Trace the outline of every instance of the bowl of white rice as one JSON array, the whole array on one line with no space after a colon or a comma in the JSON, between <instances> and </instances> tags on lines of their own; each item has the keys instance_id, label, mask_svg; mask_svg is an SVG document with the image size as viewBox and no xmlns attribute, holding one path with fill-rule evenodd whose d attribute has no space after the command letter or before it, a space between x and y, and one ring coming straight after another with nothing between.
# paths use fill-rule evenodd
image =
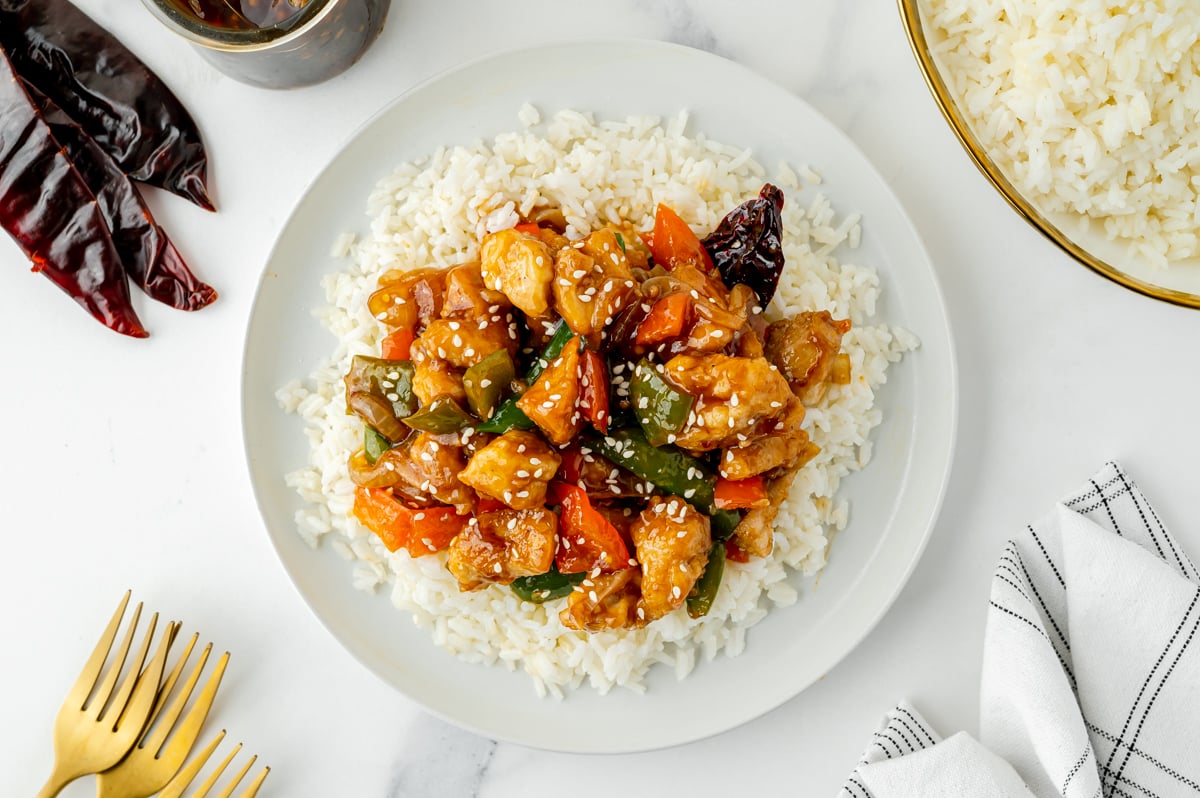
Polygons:
<instances>
[{"instance_id":1,"label":"bowl of white rice","mask_svg":"<svg viewBox=\"0 0 1200 798\"><path fill-rule=\"evenodd\" d=\"M1019 214L1071 257L1103 276L1142 294L1184 306L1200 307L1200 124L1200 6L1190 0L1148 0L1133 5L1065 0L897 0L916 60L943 115L977 167Z\"/></svg>"},{"instance_id":2,"label":"bowl of white rice","mask_svg":"<svg viewBox=\"0 0 1200 798\"><path fill-rule=\"evenodd\" d=\"M267 532L301 597L340 643L377 676L443 718L493 738L554 750L597 753L647 750L698 739L755 718L793 696L834 667L878 621L906 581L929 538L949 473L957 413L957 387L952 340L934 270L895 196L848 138L799 99L738 65L699 51L651 41L581 42L495 56L448 73L404 95L360 129L309 188L285 225L264 273L247 332L242 397L244 438L250 473ZM826 309L855 323L844 343L858 379L809 410L810 433L824 450L804 471L778 520L772 557L731 568L709 615L693 620L684 611L641 629L589 634L562 628L556 606L525 603L502 585L460 593L442 558L388 551L349 515L354 493L345 458L360 445L361 428L346 415L341 378L350 357L374 351L383 330L363 304L381 270L401 265L450 265L472 257L481 233L513 225L525 205L551 199L577 234L618 217L648 229L657 201L669 204L698 231L707 229L769 179L786 191L784 249L790 262L777 294L778 310ZM754 116L728 114L722 99L735 89Z\"/></svg>"}]
</instances>

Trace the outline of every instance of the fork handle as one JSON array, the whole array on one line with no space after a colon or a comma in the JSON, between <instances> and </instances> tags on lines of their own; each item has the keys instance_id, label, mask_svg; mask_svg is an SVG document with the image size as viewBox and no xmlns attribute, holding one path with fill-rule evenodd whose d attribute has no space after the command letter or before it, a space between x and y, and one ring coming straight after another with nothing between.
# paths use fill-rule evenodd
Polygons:
<instances>
[{"instance_id":1,"label":"fork handle","mask_svg":"<svg viewBox=\"0 0 1200 798\"><path fill-rule=\"evenodd\" d=\"M75 780L80 775L66 772L56 764L54 769L46 783L34 798L54 798L59 795L66 785Z\"/></svg>"}]
</instances>

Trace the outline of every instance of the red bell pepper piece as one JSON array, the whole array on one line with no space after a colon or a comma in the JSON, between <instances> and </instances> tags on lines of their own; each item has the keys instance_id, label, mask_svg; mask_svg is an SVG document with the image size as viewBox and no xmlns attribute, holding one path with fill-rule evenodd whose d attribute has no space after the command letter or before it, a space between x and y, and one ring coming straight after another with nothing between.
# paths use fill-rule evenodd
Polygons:
<instances>
[{"instance_id":1,"label":"red bell pepper piece","mask_svg":"<svg viewBox=\"0 0 1200 798\"><path fill-rule=\"evenodd\" d=\"M381 355L384 360L409 360L411 356L411 346L414 339L413 330L406 328L400 328L385 337L381 343Z\"/></svg>"},{"instance_id":2,"label":"red bell pepper piece","mask_svg":"<svg viewBox=\"0 0 1200 798\"><path fill-rule=\"evenodd\" d=\"M713 271L713 264L707 252L699 239L686 223L670 208L660 203L656 208L655 224L651 233L641 235L643 241L651 251L655 262L669 269L680 263L692 263L707 271Z\"/></svg>"},{"instance_id":3,"label":"red bell pepper piece","mask_svg":"<svg viewBox=\"0 0 1200 798\"><path fill-rule=\"evenodd\" d=\"M688 294L680 292L667 295L657 300L646 317L638 325L635 341L637 345L652 345L681 335L687 324L692 300Z\"/></svg>"},{"instance_id":4,"label":"red bell pepper piece","mask_svg":"<svg viewBox=\"0 0 1200 798\"><path fill-rule=\"evenodd\" d=\"M555 482L550 485L551 499L561 504L559 544L555 557L556 566L561 573L589 572L597 568L604 572L612 572L631 567L628 549L619 532L605 517L592 507L585 491L579 487L562 482Z\"/></svg>"},{"instance_id":5,"label":"red bell pepper piece","mask_svg":"<svg viewBox=\"0 0 1200 798\"><path fill-rule=\"evenodd\" d=\"M358 487L355 492L353 515L379 537L389 551L396 551L405 546L412 557L418 557L445 549L466 523L466 517L457 515L453 507L443 506L415 510L404 505L392 495L389 489Z\"/></svg>"},{"instance_id":6,"label":"red bell pepper piece","mask_svg":"<svg viewBox=\"0 0 1200 798\"><path fill-rule=\"evenodd\" d=\"M750 478L736 481L723 478L718 479L714 492L714 503L717 509L748 509L768 506L769 501L764 481L761 476L755 476Z\"/></svg>"},{"instance_id":7,"label":"red bell pepper piece","mask_svg":"<svg viewBox=\"0 0 1200 798\"><path fill-rule=\"evenodd\" d=\"M585 416L600 433L607 434L610 419L609 376L604 360L599 354L587 349L583 354L582 371L582 389L580 399L580 407Z\"/></svg>"},{"instance_id":8,"label":"red bell pepper piece","mask_svg":"<svg viewBox=\"0 0 1200 798\"><path fill-rule=\"evenodd\" d=\"M725 542L726 560L739 563L748 563L750 560L750 555L743 549L731 538Z\"/></svg>"},{"instance_id":9,"label":"red bell pepper piece","mask_svg":"<svg viewBox=\"0 0 1200 798\"><path fill-rule=\"evenodd\" d=\"M415 558L443 550L448 547L451 541L464 527L468 517L458 515L452 506L438 506L429 508L411 511L411 530L407 544L407 548L411 556Z\"/></svg>"},{"instance_id":10,"label":"red bell pepper piece","mask_svg":"<svg viewBox=\"0 0 1200 798\"><path fill-rule=\"evenodd\" d=\"M514 229L519 232L529 235L538 236L540 229L539 225L535 223L522 223L514 226Z\"/></svg>"}]
</instances>

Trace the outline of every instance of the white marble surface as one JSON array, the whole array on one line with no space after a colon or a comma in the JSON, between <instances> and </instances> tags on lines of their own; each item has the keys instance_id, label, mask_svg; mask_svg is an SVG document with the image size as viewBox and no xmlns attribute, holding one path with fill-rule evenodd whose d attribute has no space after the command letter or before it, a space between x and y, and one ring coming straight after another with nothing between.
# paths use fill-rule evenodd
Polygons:
<instances>
[{"instance_id":1,"label":"white marble surface","mask_svg":"<svg viewBox=\"0 0 1200 798\"><path fill-rule=\"evenodd\" d=\"M1156 503L1184 546L1199 556L1193 451L1200 446L1194 403L1200 384L1192 346L1200 337L1200 314L1138 297L1076 266L1017 218L976 172L937 113L918 74L890 0L702 1L610 0L606 3L397 0L382 38L357 67L327 84L287 94L242 87L216 73L130 0L77 0L165 77L201 122L213 160L216 216L160 194L151 199L159 217L196 269L222 292L218 304L192 317L138 301L153 338L138 343L105 332L26 266L16 246L0 242L0 339L9 369L0 401L6 455L0 462L0 495L7 546L0 563L0 707L0 793L31 796L51 767L51 718L123 589L235 653L212 720L274 766L263 796L483 796L660 794L685 784L688 794L832 795L860 755L883 712L907 696L944 732L975 728L982 628L991 571L1004 539L1109 458L1118 457ZM258 275L275 234L304 186L347 136L380 106L419 80L488 51L594 35L622 35L680 41L741 61L799 94L846 131L890 182L925 239L945 290L957 338L963 388L958 454L946 504L924 559L892 609L864 643L821 681L768 716L712 739L664 752L605 758L552 754L483 740L433 719L352 661L306 610L276 560L253 504L241 451L238 415L240 346ZM92 785L80 781L64 794L86 796Z\"/></svg>"}]
</instances>

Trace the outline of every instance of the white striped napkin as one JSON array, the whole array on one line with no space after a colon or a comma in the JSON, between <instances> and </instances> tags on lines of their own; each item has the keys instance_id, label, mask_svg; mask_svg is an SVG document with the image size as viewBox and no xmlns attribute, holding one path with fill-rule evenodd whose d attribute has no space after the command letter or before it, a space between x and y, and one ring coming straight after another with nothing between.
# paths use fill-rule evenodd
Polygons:
<instances>
[{"instance_id":1,"label":"white striped napkin","mask_svg":"<svg viewBox=\"0 0 1200 798\"><path fill-rule=\"evenodd\" d=\"M1087 485L1008 543L994 575L984 643L980 743L963 732L942 741L912 707L903 703L890 714L839 795L853 798L895 798L901 796L1062 796L1066 798L1161 798L1200 795L1200 576L1143 495L1116 463L1108 463Z\"/></svg>"}]
</instances>

